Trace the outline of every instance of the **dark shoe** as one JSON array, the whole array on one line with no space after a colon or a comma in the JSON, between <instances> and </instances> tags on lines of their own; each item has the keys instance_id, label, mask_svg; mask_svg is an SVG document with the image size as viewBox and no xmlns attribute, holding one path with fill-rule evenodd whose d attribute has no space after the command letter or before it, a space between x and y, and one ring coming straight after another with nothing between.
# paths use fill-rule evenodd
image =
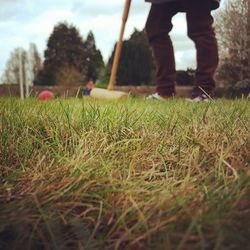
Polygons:
<instances>
[{"instance_id":1,"label":"dark shoe","mask_svg":"<svg viewBox=\"0 0 250 250\"><path fill-rule=\"evenodd\" d=\"M205 94L203 94L190 98L185 99L189 101L192 102L209 102L213 99L212 98Z\"/></svg>"}]
</instances>

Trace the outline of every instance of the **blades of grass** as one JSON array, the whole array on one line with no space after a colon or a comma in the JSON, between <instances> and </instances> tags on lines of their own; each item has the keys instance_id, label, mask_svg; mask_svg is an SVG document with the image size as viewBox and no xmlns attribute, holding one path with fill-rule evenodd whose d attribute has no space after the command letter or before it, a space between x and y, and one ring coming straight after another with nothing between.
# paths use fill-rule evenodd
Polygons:
<instances>
[{"instance_id":1,"label":"blades of grass","mask_svg":"<svg viewBox=\"0 0 250 250\"><path fill-rule=\"evenodd\" d=\"M94 228L93 232L92 232L90 237L86 244L85 248L88 249L88 248L91 243L91 242L94 238L100 225L101 225L101 219L103 212L103 203L101 200L100 203L99 212L97 220L95 224L95 228Z\"/></svg>"},{"instance_id":2,"label":"blades of grass","mask_svg":"<svg viewBox=\"0 0 250 250\"><path fill-rule=\"evenodd\" d=\"M181 250L188 239L188 237L191 232L196 225L197 223L197 217L193 217L191 222L185 233L183 238L181 240L176 249L177 250Z\"/></svg>"},{"instance_id":3,"label":"blades of grass","mask_svg":"<svg viewBox=\"0 0 250 250\"><path fill-rule=\"evenodd\" d=\"M41 207L37 198L36 194L33 194L33 198L37 207L38 210L41 216L41 217L45 223L47 229L51 239L53 246L55 249L59 249L59 247L56 240L54 236L54 234L51 228L43 211Z\"/></svg>"}]
</instances>

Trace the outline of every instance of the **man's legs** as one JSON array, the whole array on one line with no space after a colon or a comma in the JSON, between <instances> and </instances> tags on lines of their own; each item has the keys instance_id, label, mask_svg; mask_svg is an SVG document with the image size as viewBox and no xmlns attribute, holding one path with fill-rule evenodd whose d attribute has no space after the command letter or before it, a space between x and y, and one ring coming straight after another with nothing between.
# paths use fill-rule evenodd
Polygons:
<instances>
[{"instance_id":1,"label":"man's legs","mask_svg":"<svg viewBox=\"0 0 250 250\"><path fill-rule=\"evenodd\" d=\"M214 74L218 65L218 48L216 39L213 27L213 18L211 15L211 0L188 0L182 0L182 4L185 10L187 19L188 29L188 35L194 42L196 47L197 53L197 60L196 81L196 85L193 92L194 97L204 93L201 88L206 92L211 95L215 86Z\"/></svg>"},{"instance_id":2,"label":"man's legs","mask_svg":"<svg viewBox=\"0 0 250 250\"><path fill-rule=\"evenodd\" d=\"M175 93L175 88L176 74L174 53L173 46L169 34L173 26L171 21L173 16L178 12L180 7L178 3L165 3L161 4L152 4L151 8L146 25L146 31L148 38L149 42L152 47L157 66L157 93L162 96L173 96Z\"/></svg>"}]
</instances>

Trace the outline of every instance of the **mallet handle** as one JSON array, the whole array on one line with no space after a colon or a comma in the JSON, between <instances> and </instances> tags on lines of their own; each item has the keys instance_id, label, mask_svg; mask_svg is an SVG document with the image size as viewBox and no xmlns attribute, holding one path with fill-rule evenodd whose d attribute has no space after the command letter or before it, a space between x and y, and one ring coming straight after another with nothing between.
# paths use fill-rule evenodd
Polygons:
<instances>
[{"instance_id":1,"label":"mallet handle","mask_svg":"<svg viewBox=\"0 0 250 250\"><path fill-rule=\"evenodd\" d=\"M113 63L112 68L110 79L108 87L108 90L113 90L115 85L117 73L119 62L120 57L122 48L124 32L125 32L126 23L128 18L131 2L131 0L126 0L123 14L122 23L121 29L118 42L116 48L114 59Z\"/></svg>"}]
</instances>

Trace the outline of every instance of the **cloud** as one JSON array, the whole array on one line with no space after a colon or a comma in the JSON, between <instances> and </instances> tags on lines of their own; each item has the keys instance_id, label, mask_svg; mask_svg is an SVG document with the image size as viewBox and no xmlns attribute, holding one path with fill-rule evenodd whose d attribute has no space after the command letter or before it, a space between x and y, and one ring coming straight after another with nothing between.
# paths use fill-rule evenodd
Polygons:
<instances>
[{"instance_id":1,"label":"cloud","mask_svg":"<svg viewBox=\"0 0 250 250\"><path fill-rule=\"evenodd\" d=\"M89 15L93 16L102 14L105 15L115 15L118 13L120 13L124 6L124 1L111 0L107 1L94 0L88 1L81 1L77 0L76 2L75 0L72 9L73 12L78 14L87 16ZM143 2L145 1L132 1L131 8L131 12L133 12L137 14L143 13L147 7L148 5Z\"/></svg>"},{"instance_id":2,"label":"cloud","mask_svg":"<svg viewBox=\"0 0 250 250\"><path fill-rule=\"evenodd\" d=\"M195 57L196 59L195 50L191 49L190 50L178 51L175 54L176 59L177 69L183 69L190 68L195 69L196 67L196 62Z\"/></svg>"},{"instance_id":3,"label":"cloud","mask_svg":"<svg viewBox=\"0 0 250 250\"><path fill-rule=\"evenodd\" d=\"M11 19L11 18L16 16L17 11L19 10L22 5L22 3L17 1L18 0L1 0L0 3L1 8L0 9L0 21L2 22L6 20L7 18L7 20Z\"/></svg>"},{"instance_id":4,"label":"cloud","mask_svg":"<svg viewBox=\"0 0 250 250\"><path fill-rule=\"evenodd\" d=\"M92 0L90 1L75 1L72 8L72 11L78 15L85 16L107 15L113 15L117 13L121 7L121 1L113 1L111 0L107 1L103 1L101 2L97 0Z\"/></svg>"}]
</instances>

